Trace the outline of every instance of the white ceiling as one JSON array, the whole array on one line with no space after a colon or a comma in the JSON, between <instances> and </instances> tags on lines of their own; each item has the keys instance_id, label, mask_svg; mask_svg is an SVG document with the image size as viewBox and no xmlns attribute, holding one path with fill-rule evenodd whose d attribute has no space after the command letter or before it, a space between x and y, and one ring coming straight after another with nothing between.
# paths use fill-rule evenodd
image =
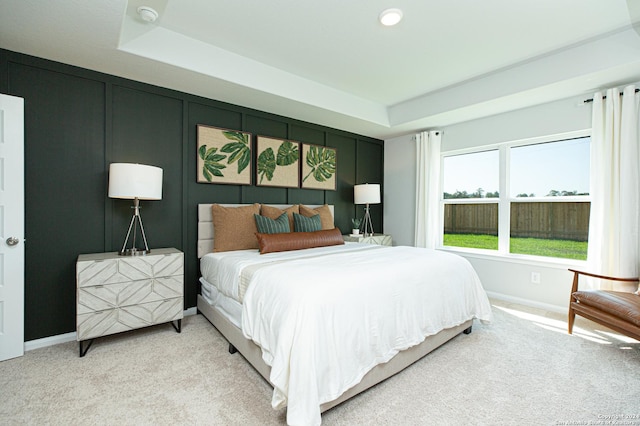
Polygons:
<instances>
[{"instance_id":1,"label":"white ceiling","mask_svg":"<svg viewBox=\"0 0 640 426\"><path fill-rule=\"evenodd\" d=\"M0 47L240 105L383 139L427 128L432 128L582 94L589 95L600 88L640 81L640 31L632 26L640 21L640 0L321 0L128 0L0 0ZM377 20L379 13L390 6L404 11L404 19L395 27L383 27ZM144 23L135 12L139 5L152 6L161 16L154 24Z\"/></svg>"}]
</instances>

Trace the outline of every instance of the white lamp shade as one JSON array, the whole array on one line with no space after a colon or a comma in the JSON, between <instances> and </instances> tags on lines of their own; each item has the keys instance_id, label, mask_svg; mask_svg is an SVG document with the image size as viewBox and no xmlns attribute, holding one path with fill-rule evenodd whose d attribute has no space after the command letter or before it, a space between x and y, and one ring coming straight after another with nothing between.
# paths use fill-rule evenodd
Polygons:
<instances>
[{"instance_id":1,"label":"white lamp shade","mask_svg":"<svg viewBox=\"0 0 640 426\"><path fill-rule=\"evenodd\" d=\"M375 204L380 203L380 184L361 184L354 186L354 204Z\"/></svg>"},{"instance_id":2,"label":"white lamp shade","mask_svg":"<svg viewBox=\"0 0 640 426\"><path fill-rule=\"evenodd\" d=\"M158 167L138 164L126 163L111 163L109 171L109 182L108 195L110 198L131 199L137 198L141 200L158 200L162 199L162 190L163 170Z\"/></svg>"}]
</instances>

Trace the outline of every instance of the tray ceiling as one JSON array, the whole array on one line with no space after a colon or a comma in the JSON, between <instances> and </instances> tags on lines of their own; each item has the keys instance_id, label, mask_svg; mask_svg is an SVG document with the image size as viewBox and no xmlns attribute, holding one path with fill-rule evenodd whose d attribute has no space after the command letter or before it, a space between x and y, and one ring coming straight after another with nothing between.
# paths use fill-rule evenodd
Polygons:
<instances>
[{"instance_id":1,"label":"tray ceiling","mask_svg":"<svg viewBox=\"0 0 640 426\"><path fill-rule=\"evenodd\" d=\"M399 0L311 1L277 0L265 1L181 0L112 0L107 2L7 0L0 3L0 47L228 102L383 139L427 128L437 127L577 95L589 95L600 88L640 81L640 35L634 26L640 19L638 0L485 0L421 1ZM383 27L377 20L379 13L388 6L403 9L404 19L395 27ZM142 22L135 9L143 4L159 11L159 19L153 23Z\"/></svg>"}]
</instances>

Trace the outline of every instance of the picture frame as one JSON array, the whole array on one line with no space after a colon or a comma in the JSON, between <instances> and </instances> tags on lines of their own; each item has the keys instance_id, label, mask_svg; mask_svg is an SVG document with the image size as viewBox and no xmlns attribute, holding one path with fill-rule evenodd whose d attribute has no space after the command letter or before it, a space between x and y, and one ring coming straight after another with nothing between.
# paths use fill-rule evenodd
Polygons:
<instances>
[{"instance_id":1,"label":"picture frame","mask_svg":"<svg viewBox=\"0 0 640 426\"><path fill-rule=\"evenodd\" d=\"M267 186L291 188L298 188L300 177L300 143L294 141L261 136L257 136L256 150L257 154L256 167L256 186Z\"/></svg>"},{"instance_id":2,"label":"picture frame","mask_svg":"<svg viewBox=\"0 0 640 426\"><path fill-rule=\"evenodd\" d=\"M251 185L252 169L252 133L198 124L197 129L197 183L226 184Z\"/></svg>"},{"instance_id":3,"label":"picture frame","mask_svg":"<svg viewBox=\"0 0 640 426\"><path fill-rule=\"evenodd\" d=\"M337 169L337 149L319 145L302 144L301 171L301 188L308 189L336 190L337 180L336 181Z\"/></svg>"}]
</instances>

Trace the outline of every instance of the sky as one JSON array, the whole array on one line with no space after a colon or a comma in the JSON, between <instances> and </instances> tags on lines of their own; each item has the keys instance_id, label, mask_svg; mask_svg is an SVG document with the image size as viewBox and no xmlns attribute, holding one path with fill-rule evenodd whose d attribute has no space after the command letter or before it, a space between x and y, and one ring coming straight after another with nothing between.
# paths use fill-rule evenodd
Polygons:
<instances>
[{"instance_id":1,"label":"sky","mask_svg":"<svg viewBox=\"0 0 640 426\"><path fill-rule=\"evenodd\" d=\"M511 148L510 196L515 196L522 193L545 196L552 190L589 193L589 163L590 137L517 147ZM486 192L494 192L499 190L499 166L498 149L491 151L445 157L443 166L444 192L453 193L457 191L466 191L473 194L480 187Z\"/></svg>"}]
</instances>

